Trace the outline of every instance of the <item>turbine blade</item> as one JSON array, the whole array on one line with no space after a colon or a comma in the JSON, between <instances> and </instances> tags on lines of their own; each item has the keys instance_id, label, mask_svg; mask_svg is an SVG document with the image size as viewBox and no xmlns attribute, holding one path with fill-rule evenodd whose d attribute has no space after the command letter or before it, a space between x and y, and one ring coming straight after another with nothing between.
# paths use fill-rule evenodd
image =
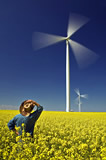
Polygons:
<instances>
[{"instance_id":1,"label":"turbine blade","mask_svg":"<svg viewBox=\"0 0 106 160\"><path fill-rule=\"evenodd\" d=\"M82 98L86 98L87 100L88 96L86 93L85 95L81 95Z\"/></svg>"},{"instance_id":2,"label":"turbine blade","mask_svg":"<svg viewBox=\"0 0 106 160\"><path fill-rule=\"evenodd\" d=\"M38 32L34 32L32 38L32 45L34 49L35 50L36 50L47 47L54 44L62 41L66 39L65 37L55 35L49 34Z\"/></svg>"},{"instance_id":3,"label":"turbine blade","mask_svg":"<svg viewBox=\"0 0 106 160\"><path fill-rule=\"evenodd\" d=\"M89 19L83 16L72 13L71 15L70 13L68 27L67 31L67 35L68 37L72 35L79 29L89 21Z\"/></svg>"},{"instance_id":4,"label":"turbine blade","mask_svg":"<svg viewBox=\"0 0 106 160\"><path fill-rule=\"evenodd\" d=\"M79 89L75 89L76 94L79 96L80 96L80 92Z\"/></svg>"},{"instance_id":5,"label":"turbine blade","mask_svg":"<svg viewBox=\"0 0 106 160\"><path fill-rule=\"evenodd\" d=\"M77 101L79 100L79 97L78 97L74 100Z\"/></svg>"},{"instance_id":6,"label":"turbine blade","mask_svg":"<svg viewBox=\"0 0 106 160\"><path fill-rule=\"evenodd\" d=\"M80 68L82 68L86 67L91 64L95 62L99 57L98 55L89 49L82 45L72 40L69 40L69 42L71 46L73 52L76 60Z\"/></svg>"},{"instance_id":7,"label":"turbine blade","mask_svg":"<svg viewBox=\"0 0 106 160\"><path fill-rule=\"evenodd\" d=\"M78 96L75 100L75 104L80 105L82 104L81 99L79 103L79 98Z\"/></svg>"},{"instance_id":8,"label":"turbine blade","mask_svg":"<svg viewBox=\"0 0 106 160\"><path fill-rule=\"evenodd\" d=\"M75 100L75 104L77 104L78 106L79 102L79 98L78 96Z\"/></svg>"}]
</instances>

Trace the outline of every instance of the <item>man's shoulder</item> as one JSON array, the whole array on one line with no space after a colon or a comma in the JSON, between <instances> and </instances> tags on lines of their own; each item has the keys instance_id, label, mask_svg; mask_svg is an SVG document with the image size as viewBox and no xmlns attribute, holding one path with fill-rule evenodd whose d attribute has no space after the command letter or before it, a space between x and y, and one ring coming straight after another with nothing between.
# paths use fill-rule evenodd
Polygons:
<instances>
[{"instance_id":1,"label":"man's shoulder","mask_svg":"<svg viewBox=\"0 0 106 160\"><path fill-rule=\"evenodd\" d=\"M16 116L23 116L21 114L17 114Z\"/></svg>"},{"instance_id":2,"label":"man's shoulder","mask_svg":"<svg viewBox=\"0 0 106 160\"><path fill-rule=\"evenodd\" d=\"M21 114L17 114L14 118L18 118L23 116Z\"/></svg>"}]
</instances>

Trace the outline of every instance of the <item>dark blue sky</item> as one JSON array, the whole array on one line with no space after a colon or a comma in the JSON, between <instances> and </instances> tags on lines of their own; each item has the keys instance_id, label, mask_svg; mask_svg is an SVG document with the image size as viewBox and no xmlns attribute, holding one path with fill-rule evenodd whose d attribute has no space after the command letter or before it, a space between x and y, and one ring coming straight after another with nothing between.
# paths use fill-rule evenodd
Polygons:
<instances>
[{"instance_id":1,"label":"dark blue sky","mask_svg":"<svg viewBox=\"0 0 106 160\"><path fill-rule=\"evenodd\" d=\"M72 39L82 44L93 51L100 56L98 60L93 64L87 68L83 70L79 69L74 57L71 48L70 51L70 64L71 76L70 80L71 92L71 107L74 111L78 111L78 108L74 101L77 96L73 89L79 88L82 94L88 93L88 100L82 99L82 111L106 111L106 43L106 1L104 0L62 0L37 0L19 0L17 1L11 0L9 1L5 0L0 2L0 106L5 105L10 109L8 105L17 106L12 108L17 110L21 102L27 99L32 99L44 106L45 110L56 110L65 111L65 63L66 59L65 54L65 42L60 43L38 51L34 51L32 45L32 36L35 31L43 32L52 34L56 34L62 36L66 36L69 14L73 12L87 17L91 20L73 35Z\"/></svg>"}]
</instances>

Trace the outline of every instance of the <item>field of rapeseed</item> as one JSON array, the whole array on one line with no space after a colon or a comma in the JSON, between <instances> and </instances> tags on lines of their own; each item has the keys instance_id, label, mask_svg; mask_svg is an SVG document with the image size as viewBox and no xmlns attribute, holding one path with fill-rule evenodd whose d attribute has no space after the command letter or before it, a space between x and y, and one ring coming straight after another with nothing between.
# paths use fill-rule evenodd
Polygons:
<instances>
[{"instance_id":1,"label":"field of rapeseed","mask_svg":"<svg viewBox=\"0 0 106 160\"><path fill-rule=\"evenodd\" d=\"M9 131L9 130L7 126L8 121L13 118L16 114L20 114L19 113L18 111L0 111L0 160L56 160L106 160L106 113L76 113L72 112L68 113L64 112L57 112L43 111L40 117L36 123L35 125L34 132L34 138L31 138L29 134L25 135L24 130L23 131L21 141L20 143L20 136L17 136L13 131Z\"/></svg>"}]
</instances>

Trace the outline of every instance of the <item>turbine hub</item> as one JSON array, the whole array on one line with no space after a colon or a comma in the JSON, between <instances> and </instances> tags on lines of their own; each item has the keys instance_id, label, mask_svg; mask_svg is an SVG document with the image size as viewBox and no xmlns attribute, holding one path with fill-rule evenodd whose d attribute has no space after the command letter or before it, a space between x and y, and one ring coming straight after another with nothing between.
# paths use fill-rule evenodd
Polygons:
<instances>
[{"instance_id":1,"label":"turbine hub","mask_svg":"<svg viewBox=\"0 0 106 160\"><path fill-rule=\"evenodd\" d=\"M70 37L66 37L66 43L69 43Z\"/></svg>"},{"instance_id":2,"label":"turbine hub","mask_svg":"<svg viewBox=\"0 0 106 160\"><path fill-rule=\"evenodd\" d=\"M71 36L67 36L69 37L66 37L66 40L69 41Z\"/></svg>"}]
</instances>

